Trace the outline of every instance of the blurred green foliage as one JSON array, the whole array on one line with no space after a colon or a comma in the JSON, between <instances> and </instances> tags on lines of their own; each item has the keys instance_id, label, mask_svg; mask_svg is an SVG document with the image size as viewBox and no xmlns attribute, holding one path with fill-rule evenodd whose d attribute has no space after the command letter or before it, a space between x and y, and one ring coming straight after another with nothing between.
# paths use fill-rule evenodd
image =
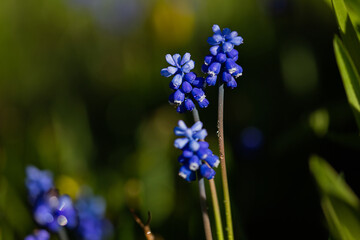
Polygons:
<instances>
[{"instance_id":1,"label":"blurred green foliage","mask_svg":"<svg viewBox=\"0 0 360 240\"><path fill-rule=\"evenodd\" d=\"M144 239L142 231L133 220L128 208L134 208L145 221L148 209L153 213L152 230L161 239L203 239L197 186L183 181L177 176L178 164L176 160L179 153L172 145L174 138L172 130L179 118L191 123L191 115L179 115L167 103L169 80L160 76L160 70L167 65L164 58L166 53L192 53L198 74L204 57L209 52L206 40L214 23L236 30L244 39L244 43L239 49L244 75L238 82L239 88L225 93L225 136L229 169L229 178L236 239L258 239L275 236L279 239L322 239L328 236L315 186L308 168L308 156L315 152L327 159L337 169L346 172L349 184L359 182L358 168L353 156L360 154L355 124L342 87L333 52L331 40L337 29L329 1L293 0L211 0L207 1L153 0L40 0L36 1L0 0L0 239L21 239L37 226L32 220L24 185L25 167L29 164L52 171L61 193L67 193L76 198L77 191L83 184L92 187L95 194L104 196L107 201L107 216L115 226L114 239ZM211 104L208 109L199 112L209 133L209 140L216 149L216 90L209 88L207 94ZM350 44L356 45L348 35L354 35L359 25L351 25L338 11L335 16L342 19L340 36L343 43L338 42L339 52L351 57L355 67L357 63L355 51L347 49ZM263 139L256 148L246 148L243 130L250 127L258 129L262 133ZM357 23L356 11L349 11L350 18L353 24ZM360 186L352 185L355 193L360 192ZM340 71L348 70L346 61ZM342 51L342 44L347 50Z\"/></svg>"}]
</instances>

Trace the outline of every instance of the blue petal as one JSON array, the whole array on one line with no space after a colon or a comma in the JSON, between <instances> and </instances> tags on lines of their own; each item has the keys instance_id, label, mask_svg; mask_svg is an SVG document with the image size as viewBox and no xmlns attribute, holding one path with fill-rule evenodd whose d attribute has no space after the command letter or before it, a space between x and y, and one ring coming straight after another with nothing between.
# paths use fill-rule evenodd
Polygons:
<instances>
[{"instance_id":1,"label":"blue petal","mask_svg":"<svg viewBox=\"0 0 360 240\"><path fill-rule=\"evenodd\" d=\"M193 88L192 93L192 94L195 99L195 100L200 101L201 101L201 99L205 98L205 94L203 90L198 88Z\"/></svg>"},{"instance_id":2,"label":"blue petal","mask_svg":"<svg viewBox=\"0 0 360 240\"><path fill-rule=\"evenodd\" d=\"M181 55L179 54L175 54L173 55L173 59L174 61L176 66L179 68L181 67L180 62L181 64Z\"/></svg>"},{"instance_id":3,"label":"blue petal","mask_svg":"<svg viewBox=\"0 0 360 240\"><path fill-rule=\"evenodd\" d=\"M233 49L229 52L227 52L227 56L230 58L233 58L238 56L238 51L235 49ZM236 61L235 59L234 61Z\"/></svg>"},{"instance_id":4,"label":"blue petal","mask_svg":"<svg viewBox=\"0 0 360 240\"><path fill-rule=\"evenodd\" d=\"M184 164L186 160L186 158L182 155L181 154L178 158L178 162L182 164Z\"/></svg>"},{"instance_id":5,"label":"blue petal","mask_svg":"<svg viewBox=\"0 0 360 240\"><path fill-rule=\"evenodd\" d=\"M195 87L200 88L204 88L205 79L201 77L197 77L193 82L192 85Z\"/></svg>"},{"instance_id":6,"label":"blue petal","mask_svg":"<svg viewBox=\"0 0 360 240\"><path fill-rule=\"evenodd\" d=\"M208 72L208 68L209 66L205 64L203 64L201 68L201 70L203 73L207 73Z\"/></svg>"},{"instance_id":7,"label":"blue petal","mask_svg":"<svg viewBox=\"0 0 360 240\"><path fill-rule=\"evenodd\" d=\"M210 51L212 55L216 56L218 54L219 48L221 46L218 45L216 46L214 46L210 48Z\"/></svg>"},{"instance_id":8,"label":"blue petal","mask_svg":"<svg viewBox=\"0 0 360 240\"><path fill-rule=\"evenodd\" d=\"M211 37L213 38L215 42L219 43L223 41L224 41L224 39L222 35L220 34L215 34Z\"/></svg>"},{"instance_id":9,"label":"blue petal","mask_svg":"<svg viewBox=\"0 0 360 240\"><path fill-rule=\"evenodd\" d=\"M224 28L226 29L223 29L222 34L223 35L225 36L230 34L231 32L232 31L228 28Z\"/></svg>"},{"instance_id":10,"label":"blue petal","mask_svg":"<svg viewBox=\"0 0 360 240\"><path fill-rule=\"evenodd\" d=\"M182 71L185 73L189 73L194 67L195 64L193 60L188 61L182 68Z\"/></svg>"},{"instance_id":11,"label":"blue petal","mask_svg":"<svg viewBox=\"0 0 360 240\"><path fill-rule=\"evenodd\" d=\"M216 84L217 76L217 75L213 76L209 76L206 78L206 82L208 86L214 86Z\"/></svg>"},{"instance_id":12,"label":"blue petal","mask_svg":"<svg viewBox=\"0 0 360 240\"><path fill-rule=\"evenodd\" d=\"M181 61L181 66L188 62L189 60L190 62L190 57L191 57L190 53L185 53Z\"/></svg>"},{"instance_id":13,"label":"blue petal","mask_svg":"<svg viewBox=\"0 0 360 240\"><path fill-rule=\"evenodd\" d=\"M243 38L239 36L234 38L229 42L237 46L238 45L239 45L243 43Z\"/></svg>"},{"instance_id":14,"label":"blue petal","mask_svg":"<svg viewBox=\"0 0 360 240\"><path fill-rule=\"evenodd\" d=\"M203 126L203 123L201 121L197 121L191 128L192 131L195 132L196 132L201 130Z\"/></svg>"},{"instance_id":15,"label":"blue petal","mask_svg":"<svg viewBox=\"0 0 360 240\"><path fill-rule=\"evenodd\" d=\"M226 42L225 42L222 47L223 47L223 50L225 53L231 51L233 48L234 47L232 43Z\"/></svg>"},{"instance_id":16,"label":"blue petal","mask_svg":"<svg viewBox=\"0 0 360 240\"><path fill-rule=\"evenodd\" d=\"M176 136L184 136L185 132L184 129L181 128L177 126L177 127L174 128L174 132Z\"/></svg>"},{"instance_id":17,"label":"blue petal","mask_svg":"<svg viewBox=\"0 0 360 240\"><path fill-rule=\"evenodd\" d=\"M194 152L196 152L200 147L199 143L197 141L193 140L191 140L189 144L189 149L190 149Z\"/></svg>"},{"instance_id":18,"label":"blue petal","mask_svg":"<svg viewBox=\"0 0 360 240\"><path fill-rule=\"evenodd\" d=\"M179 105L178 106L176 109L176 110L178 113L182 113L186 112L185 105L184 107L184 102L183 102Z\"/></svg>"},{"instance_id":19,"label":"blue petal","mask_svg":"<svg viewBox=\"0 0 360 240\"><path fill-rule=\"evenodd\" d=\"M195 105L191 99L186 99L184 103L185 109L188 111L192 111L195 107Z\"/></svg>"},{"instance_id":20,"label":"blue petal","mask_svg":"<svg viewBox=\"0 0 360 240\"><path fill-rule=\"evenodd\" d=\"M218 53L216 56L216 61L220 63L224 63L226 60L227 59L226 54L222 53Z\"/></svg>"},{"instance_id":21,"label":"blue petal","mask_svg":"<svg viewBox=\"0 0 360 240\"><path fill-rule=\"evenodd\" d=\"M181 88L182 92L187 93L191 92L192 88L191 84L189 82L185 81L182 83L182 84Z\"/></svg>"},{"instance_id":22,"label":"blue petal","mask_svg":"<svg viewBox=\"0 0 360 240\"><path fill-rule=\"evenodd\" d=\"M179 128L183 129L184 131L188 128L187 127L184 121L183 120L179 120L178 123Z\"/></svg>"},{"instance_id":23,"label":"blue petal","mask_svg":"<svg viewBox=\"0 0 360 240\"><path fill-rule=\"evenodd\" d=\"M176 65L171 55L169 54L168 53L165 57L167 62L171 65L174 66Z\"/></svg>"},{"instance_id":24,"label":"blue petal","mask_svg":"<svg viewBox=\"0 0 360 240\"><path fill-rule=\"evenodd\" d=\"M202 149L208 149L209 147L209 143L205 141L200 141L202 142L199 142L201 150Z\"/></svg>"},{"instance_id":25,"label":"blue petal","mask_svg":"<svg viewBox=\"0 0 360 240\"><path fill-rule=\"evenodd\" d=\"M219 163L220 163L219 158L215 155L211 155L209 156L204 160L212 167L218 167Z\"/></svg>"},{"instance_id":26,"label":"blue petal","mask_svg":"<svg viewBox=\"0 0 360 240\"><path fill-rule=\"evenodd\" d=\"M219 26L220 25L213 25L212 29L215 34L219 34L220 33L221 35L221 30Z\"/></svg>"},{"instance_id":27,"label":"blue petal","mask_svg":"<svg viewBox=\"0 0 360 240\"><path fill-rule=\"evenodd\" d=\"M193 133L193 138L197 139L198 140L204 140L207 135L207 133L206 129L203 129L199 131L194 134Z\"/></svg>"},{"instance_id":28,"label":"blue petal","mask_svg":"<svg viewBox=\"0 0 360 240\"><path fill-rule=\"evenodd\" d=\"M193 152L192 151L185 148L186 149L183 149L182 157L183 156L185 158L189 158L193 156Z\"/></svg>"},{"instance_id":29,"label":"blue petal","mask_svg":"<svg viewBox=\"0 0 360 240\"><path fill-rule=\"evenodd\" d=\"M189 169L193 171L196 171L199 167L201 164L201 162L197 155L193 155L189 160Z\"/></svg>"},{"instance_id":30,"label":"blue petal","mask_svg":"<svg viewBox=\"0 0 360 240\"><path fill-rule=\"evenodd\" d=\"M205 56L204 60L204 64L209 65L213 60L214 56L210 55L206 55L208 56Z\"/></svg>"},{"instance_id":31,"label":"blue petal","mask_svg":"<svg viewBox=\"0 0 360 240\"><path fill-rule=\"evenodd\" d=\"M237 83L233 78L231 81L227 83L227 87L229 87L233 89L233 88L237 87Z\"/></svg>"},{"instance_id":32,"label":"blue petal","mask_svg":"<svg viewBox=\"0 0 360 240\"><path fill-rule=\"evenodd\" d=\"M209 105L209 101L205 98L201 101L198 101L198 103L200 107L201 108L205 108Z\"/></svg>"},{"instance_id":33,"label":"blue petal","mask_svg":"<svg viewBox=\"0 0 360 240\"><path fill-rule=\"evenodd\" d=\"M208 74L212 76L214 76L218 74L220 72L221 68L221 64L218 62L214 62L209 66L208 70Z\"/></svg>"},{"instance_id":34,"label":"blue petal","mask_svg":"<svg viewBox=\"0 0 360 240\"><path fill-rule=\"evenodd\" d=\"M225 40L230 40L238 36L238 33L235 31L233 31L225 37L227 39Z\"/></svg>"},{"instance_id":35,"label":"blue petal","mask_svg":"<svg viewBox=\"0 0 360 240\"><path fill-rule=\"evenodd\" d=\"M186 167L184 166L182 166L179 171L178 175L183 178L187 181L192 181L196 180L196 173L193 171L192 171Z\"/></svg>"},{"instance_id":36,"label":"blue petal","mask_svg":"<svg viewBox=\"0 0 360 240\"><path fill-rule=\"evenodd\" d=\"M233 76L236 78L242 75L243 70L241 66L237 65L236 66L236 71L232 73L232 77Z\"/></svg>"},{"instance_id":37,"label":"blue petal","mask_svg":"<svg viewBox=\"0 0 360 240\"><path fill-rule=\"evenodd\" d=\"M180 104L184 101L185 97L185 95L181 90L177 90L176 92L175 90L174 97L174 103L179 105Z\"/></svg>"},{"instance_id":38,"label":"blue petal","mask_svg":"<svg viewBox=\"0 0 360 240\"><path fill-rule=\"evenodd\" d=\"M189 141L189 139L187 138L179 138L174 141L174 146L179 149L185 148L184 147Z\"/></svg>"},{"instance_id":39,"label":"blue petal","mask_svg":"<svg viewBox=\"0 0 360 240\"><path fill-rule=\"evenodd\" d=\"M175 88L176 89L178 89L182 83L182 76L180 74L176 74L173 78L171 82L172 84Z\"/></svg>"},{"instance_id":40,"label":"blue petal","mask_svg":"<svg viewBox=\"0 0 360 240\"><path fill-rule=\"evenodd\" d=\"M165 77L170 77L168 76L174 75L170 73L167 68L163 68L161 71L161 75Z\"/></svg>"},{"instance_id":41,"label":"blue petal","mask_svg":"<svg viewBox=\"0 0 360 240\"><path fill-rule=\"evenodd\" d=\"M196 77L196 74L192 72L188 72L190 73L187 73L184 75L184 79L190 83L191 84L192 84Z\"/></svg>"},{"instance_id":42,"label":"blue petal","mask_svg":"<svg viewBox=\"0 0 360 240\"><path fill-rule=\"evenodd\" d=\"M211 45L216 45L220 44L220 42L215 40L214 37L208 37L207 42Z\"/></svg>"},{"instance_id":43,"label":"blue petal","mask_svg":"<svg viewBox=\"0 0 360 240\"><path fill-rule=\"evenodd\" d=\"M237 65L234 60L230 59L227 59L226 64L225 62L225 67L227 71L231 74L233 74L237 69Z\"/></svg>"},{"instance_id":44,"label":"blue petal","mask_svg":"<svg viewBox=\"0 0 360 240\"><path fill-rule=\"evenodd\" d=\"M201 176L202 176L210 180L211 179L213 179L216 173L214 170L205 164L202 164L200 168L200 172Z\"/></svg>"},{"instance_id":45,"label":"blue petal","mask_svg":"<svg viewBox=\"0 0 360 240\"><path fill-rule=\"evenodd\" d=\"M233 79L232 75L227 72L223 72L222 77L223 82L229 83L227 82L229 82Z\"/></svg>"}]
</instances>

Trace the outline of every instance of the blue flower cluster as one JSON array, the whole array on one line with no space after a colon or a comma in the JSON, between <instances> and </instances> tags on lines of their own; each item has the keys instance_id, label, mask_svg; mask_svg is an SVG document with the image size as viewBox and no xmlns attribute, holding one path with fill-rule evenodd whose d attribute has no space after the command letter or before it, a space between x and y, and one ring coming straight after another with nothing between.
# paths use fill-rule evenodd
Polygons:
<instances>
[{"instance_id":1,"label":"blue flower cluster","mask_svg":"<svg viewBox=\"0 0 360 240\"><path fill-rule=\"evenodd\" d=\"M194 99L201 108L205 108L209 105L209 101L206 98L205 94L203 90L205 86L205 79L197 76L195 73L191 72L195 65L194 61L190 59L190 53L185 53L183 57L179 54L175 54L172 56L169 54L166 55L166 60L171 66L168 67L161 70L161 75L167 77L173 76L172 80L170 83L170 88L174 91L169 97L169 102L177 106L177 112L182 113L187 111L191 111L195 108Z\"/></svg>"},{"instance_id":2,"label":"blue flower cluster","mask_svg":"<svg viewBox=\"0 0 360 240\"><path fill-rule=\"evenodd\" d=\"M41 171L33 166L28 166L26 170L27 175L26 184L28 191L30 203L33 205L33 215L35 220L39 225L52 231L57 232L60 227L74 228L77 223L77 215L71 199L68 195L59 195L55 188L54 189L52 174L48 171Z\"/></svg>"},{"instance_id":3,"label":"blue flower cluster","mask_svg":"<svg viewBox=\"0 0 360 240\"><path fill-rule=\"evenodd\" d=\"M68 195L59 195L58 191L54 188L52 173L46 170L42 171L33 166L28 166L26 169L26 174L27 176L25 182L27 187L30 203L33 208L33 217L37 224L42 227L53 232L58 232L62 226L76 231L80 239L89 240L99 240L103 239L111 233L111 224L104 218L105 206L105 201L101 198L88 195L84 195L79 198L75 205L75 207L71 199ZM49 240L49 233L44 230L38 230L34 235L30 235L25 238L25 240Z\"/></svg>"},{"instance_id":4,"label":"blue flower cluster","mask_svg":"<svg viewBox=\"0 0 360 240\"><path fill-rule=\"evenodd\" d=\"M50 233L45 230L36 230L35 229L34 234L26 236L24 240L49 240L50 238Z\"/></svg>"},{"instance_id":5,"label":"blue flower cluster","mask_svg":"<svg viewBox=\"0 0 360 240\"><path fill-rule=\"evenodd\" d=\"M87 240L99 240L103 239L111 234L112 230L112 226L108 220L104 216L105 214L106 204L104 199L98 196L94 196L90 193L82 193L78 199L76 203L76 208L78 211L79 221L78 234L82 239Z\"/></svg>"},{"instance_id":6,"label":"blue flower cluster","mask_svg":"<svg viewBox=\"0 0 360 240\"><path fill-rule=\"evenodd\" d=\"M213 46L209 49L211 54L206 56L204 59L204 63L202 66L202 71L207 74L206 81L207 85L214 86L216 83L218 76L220 76L222 82L226 84L227 87L233 88L237 87L237 83L235 79L236 78L242 75L243 69L236 62L238 58L238 51L234 49L234 46L237 46L243 43L243 38L237 35L239 34L235 31L231 31L229 28L225 28L222 32L218 25L214 25L212 28L214 33L213 36L208 38L208 43Z\"/></svg>"},{"instance_id":7,"label":"blue flower cluster","mask_svg":"<svg viewBox=\"0 0 360 240\"><path fill-rule=\"evenodd\" d=\"M218 157L212 153L212 152L209 148L209 144L204 140L207 135L207 131L204 129L202 129L203 125L200 121L196 122L192 127L188 128L184 122L180 120L174 130L175 135L183 137L175 140L174 145L177 148L183 151L178 160L182 165L179 172L179 176L183 178L188 181L192 181L196 180L196 172L199 171L201 177L206 177L204 178L210 179L214 178L215 172L212 168L218 166L220 162Z\"/></svg>"}]
</instances>

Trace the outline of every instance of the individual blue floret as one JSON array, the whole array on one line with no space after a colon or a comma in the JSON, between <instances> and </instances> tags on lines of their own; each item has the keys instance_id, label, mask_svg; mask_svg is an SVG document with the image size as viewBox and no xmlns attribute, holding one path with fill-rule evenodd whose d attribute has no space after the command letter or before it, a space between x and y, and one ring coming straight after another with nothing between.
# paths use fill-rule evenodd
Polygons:
<instances>
[{"instance_id":1,"label":"individual blue floret","mask_svg":"<svg viewBox=\"0 0 360 240\"><path fill-rule=\"evenodd\" d=\"M203 90L205 86L205 79L201 77L197 77L197 75L191 71L194 67L194 61L190 60L190 54L186 52L181 60L181 55L177 54L172 56L169 54L166 55L166 59L170 66L161 70L161 75L167 77L174 76L170 84L170 88L174 91L169 97L169 103L175 105L177 112L182 113L188 111L192 111L195 107L195 103L196 101L201 108L205 108L209 105L209 101L205 98L204 94L202 98L196 98L195 95L198 92Z\"/></svg>"},{"instance_id":2,"label":"individual blue floret","mask_svg":"<svg viewBox=\"0 0 360 240\"><path fill-rule=\"evenodd\" d=\"M177 148L183 151L178 160L182 165L179 171L179 175L183 178L188 181L192 181L196 179L196 172L198 171L201 177L206 177L204 178L210 179L214 178L215 172L212 168L218 166L220 162L218 157L212 153L212 152L209 148L209 144L204 140L207 135L207 131L201 127L203 127L202 122L198 121L192 127L188 128L184 122L180 120L174 130L175 135L181 137L175 140L174 145Z\"/></svg>"},{"instance_id":3,"label":"individual blue floret","mask_svg":"<svg viewBox=\"0 0 360 240\"><path fill-rule=\"evenodd\" d=\"M34 234L26 236L24 240L49 240L50 238L50 233L45 230L36 230L35 229Z\"/></svg>"},{"instance_id":4,"label":"individual blue floret","mask_svg":"<svg viewBox=\"0 0 360 240\"><path fill-rule=\"evenodd\" d=\"M213 36L208 38L208 43L213 46L210 51L215 56L219 53L226 53L231 51L234 47L234 45L238 46L239 45L244 42L243 41L242 37L238 36L238 34L236 31L232 31L228 28L225 28L222 32L218 25L213 25L212 29L214 33L214 35Z\"/></svg>"},{"instance_id":5,"label":"individual blue floret","mask_svg":"<svg viewBox=\"0 0 360 240\"><path fill-rule=\"evenodd\" d=\"M72 229L76 227L77 223L77 214L71 199L68 195L63 195L59 196L54 189L48 193L43 195L43 197L37 200L34 206L33 215L36 222L41 226L50 230L51 231L56 232L62 227L66 227Z\"/></svg>"},{"instance_id":6,"label":"individual blue floret","mask_svg":"<svg viewBox=\"0 0 360 240\"><path fill-rule=\"evenodd\" d=\"M79 220L79 225L77 229L77 232L81 239L88 240L99 240L104 239L110 235L112 231L112 225L105 217L106 204L105 200L101 197L92 195L91 191L89 192L83 191L79 197L77 201L75 206L78 212Z\"/></svg>"},{"instance_id":7,"label":"individual blue floret","mask_svg":"<svg viewBox=\"0 0 360 240\"><path fill-rule=\"evenodd\" d=\"M217 80L220 79L227 87L234 88L237 86L236 78L242 75L243 69L236 62L238 59L238 51L234 49L234 47L243 43L242 37L238 36L238 33L227 28L225 28L222 32L217 24L213 26L214 35L208 38L208 43L213 46L209 49L211 54L206 56L204 59L204 63L202 66L202 71L208 75L205 79L207 85L212 86L216 85Z\"/></svg>"},{"instance_id":8,"label":"individual blue floret","mask_svg":"<svg viewBox=\"0 0 360 240\"><path fill-rule=\"evenodd\" d=\"M26 178L25 182L28 192L29 199L31 204L33 204L36 200L38 198L48 191L52 188L54 187L53 181L53 177L51 172L46 170L42 171L38 169L34 166L31 165L26 167Z\"/></svg>"}]
</instances>

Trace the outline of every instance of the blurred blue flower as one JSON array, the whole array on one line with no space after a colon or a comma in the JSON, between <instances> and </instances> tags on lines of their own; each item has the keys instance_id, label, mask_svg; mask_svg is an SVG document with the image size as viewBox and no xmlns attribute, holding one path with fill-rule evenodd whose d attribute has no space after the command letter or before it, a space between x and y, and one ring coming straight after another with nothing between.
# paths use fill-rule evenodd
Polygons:
<instances>
[{"instance_id":1,"label":"blurred blue flower","mask_svg":"<svg viewBox=\"0 0 360 240\"><path fill-rule=\"evenodd\" d=\"M234 49L234 46L237 46L243 43L243 38L237 35L239 34L235 31L231 31L228 27L221 31L219 25L214 25L213 28L214 35L208 38L208 43L213 46L209 49L211 54L206 56L204 59L204 63L202 66L202 71L208 75L205 80L207 85L212 86L216 84L218 77L228 87L233 88L237 87L237 83L235 79L236 78L242 75L243 69L236 62L238 58L238 51Z\"/></svg>"},{"instance_id":2,"label":"blurred blue flower","mask_svg":"<svg viewBox=\"0 0 360 240\"><path fill-rule=\"evenodd\" d=\"M169 103L177 106L177 112L182 113L188 111L192 111L195 107L194 101L198 103L201 108L206 108L210 102L206 98L203 89L205 85L205 79L197 76L196 74L190 71L194 68L194 61L190 59L191 55L189 53L185 53L183 57L179 54L175 54L172 56L169 54L166 55L166 60L171 66L161 69L161 75L167 77L173 76L172 80L169 87L175 91L169 96Z\"/></svg>"},{"instance_id":3,"label":"blurred blue flower","mask_svg":"<svg viewBox=\"0 0 360 240\"><path fill-rule=\"evenodd\" d=\"M51 172L46 170L42 171L38 169L34 166L31 165L26 167L26 178L25 182L28 192L30 202L33 204L39 196L41 196L52 188L54 187L53 181L53 177Z\"/></svg>"},{"instance_id":4,"label":"blurred blue flower","mask_svg":"<svg viewBox=\"0 0 360 240\"><path fill-rule=\"evenodd\" d=\"M204 129L202 129L203 125L200 121L196 122L192 127L188 128L184 122L185 121L180 120L177 127L174 128L175 135L184 138L179 138L175 140L174 145L177 148L182 150L183 152L177 160L182 164L178 175L188 181L194 181L196 178L196 171L199 171L201 177L206 177L204 178L210 179L214 178L215 172L212 168L218 166L220 162L218 157L212 153L212 152L209 148L209 144L204 140L207 135L207 131Z\"/></svg>"},{"instance_id":5,"label":"blurred blue flower","mask_svg":"<svg viewBox=\"0 0 360 240\"><path fill-rule=\"evenodd\" d=\"M110 222L104 217L106 206L105 200L98 196L94 196L88 193L80 195L77 201L75 206L78 212L79 220L79 225L77 229L78 234L80 235L82 239L87 240L100 240L105 238L111 235L112 230L112 226Z\"/></svg>"},{"instance_id":6,"label":"blurred blue flower","mask_svg":"<svg viewBox=\"0 0 360 240\"><path fill-rule=\"evenodd\" d=\"M50 233L45 230L36 230L35 229L34 234L26 236L24 240L49 240L50 238Z\"/></svg>"},{"instance_id":7,"label":"blurred blue flower","mask_svg":"<svg viewBox=\"0 0 360 240\"><path fill-rule=\"evenodd\" d=\"M34 205L33 214L35 221L41 226L47 228L53 232L57 232L60 227L66 227L71 229L76 227L77 223L77 214L72 202L71 198L67 195L63 195L59 196L56 190L51 190L40 198L38 198Z\"/></svg>"}]
</instances>

